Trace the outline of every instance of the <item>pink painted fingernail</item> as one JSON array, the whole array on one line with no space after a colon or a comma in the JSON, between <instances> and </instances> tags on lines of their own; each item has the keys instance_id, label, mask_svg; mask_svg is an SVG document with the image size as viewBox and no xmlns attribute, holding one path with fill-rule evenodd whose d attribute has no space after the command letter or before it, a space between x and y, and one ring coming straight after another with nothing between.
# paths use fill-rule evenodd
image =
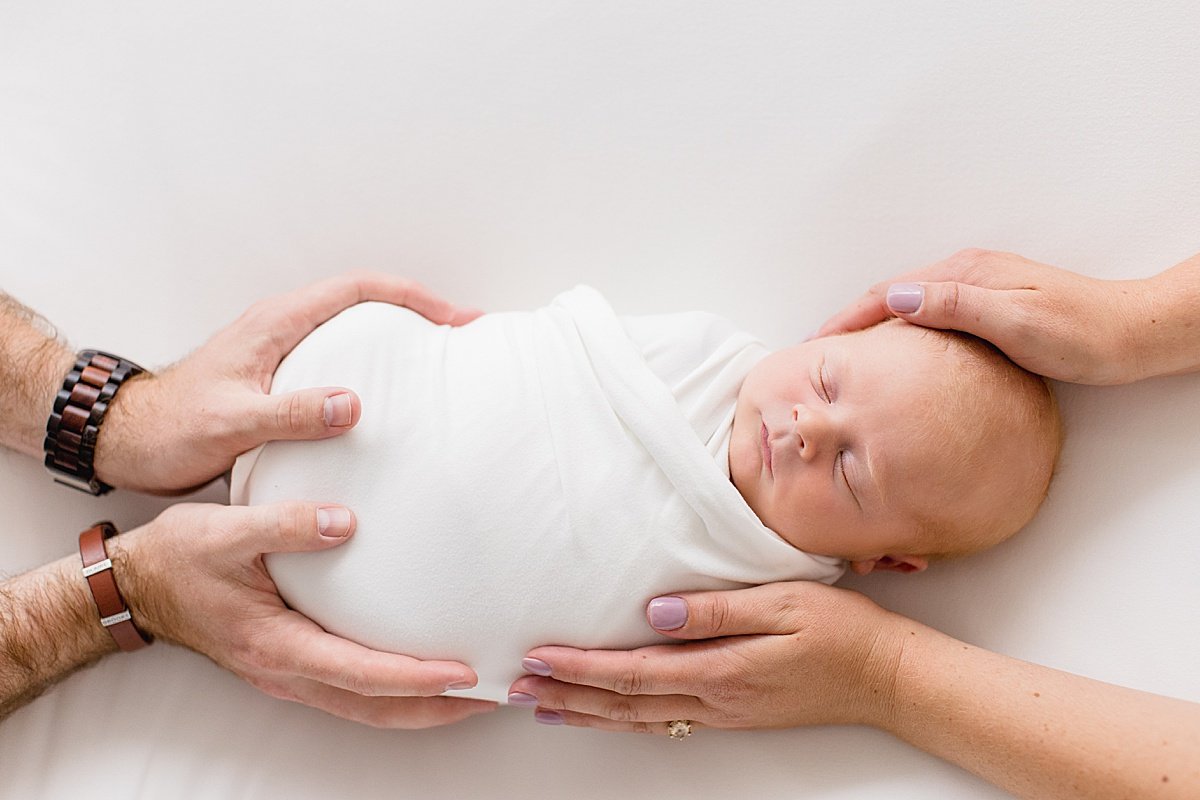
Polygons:
<instances>
[{"instance_id":1,"label":"pink painted fingernail","mask_svg":"<svg viewBox=\"0 0 1200 800\"><path fill-rule=\"evenodd\" d=\"M540 723L550 725L562 725L566 721L560 712L549 710L539 710L534 713L535 720Z\"/></svg>"},{"instance_id":2,"label":"pink painted fingernail","mask_svg":"<svg viewBox=\"0 0 1200 800\"><path fill-rule=\"evenodd\" d=\"M326 538L337 539L343 538L349 534L351 523L351 514L347 508L340 506L322 506L317 509L318 532Z\"/></svg>"},{"instance_id":3,"label":"pink painted fingernail","mask_svg":"<svg viewBox=\"0 0 1200 800\"><path fill-rule=\"evenodd\" d=\"M472 688L475 684L470 681L458 681L452 683L447 686L447 690L460 690Z\"/></svg>"},{"instance_id":4,"label":"pink painted fingernail","mask_svg":"<svg viewBox=\"0 0 1200 800\"><path fill-rule=\"evenodd\" d=\"M892 311L899 313L911 313L916 311L921 307L924 297L924 290L921 285L913 283L898 283L890 286L887 293L887 304Z\"/></svg>"},{"instance_id":5,"label":"pink painted fingernail","mask_svg":"<svg viewBox=\"0 0 1200 800\"><path fill-rule=\"evenodd\" d=\"M551 667L545 662L539 659L527 657L522 660L522 666L526 671L539 676L550 676L552 672Z\"/></svg>"},{"instance_id":6,"label":"pink painted fingernail","mask_svg":"<svg viewBox=\"0 0 1200 800\"><path fill-rule=\"evenodd\" d=\"M685 600L678 597L658 597L650 601L647 610L649 622L655 629L668 631L680 628L688 621L688 608Z\"/></svg>"},{"instance_id":7,"label":"pink painted fingernail","mask_svg":"<svg viewBox=\"0 0 1200 800\"><path fill-rule=\"evenodd\" d=\"M537 705L538 701L537 697L528 693L523 692L513 691L508 694L507 698L507 702L511 705L523 707L532 707Z\"/></svg>"},{"instance_id":8,"label":"pink painted fingernail","mask_svg":"<svg viewBox=\"0 0 1200 800\"><path fill-rule=\"evenodd\" d=\"M327 426L332 427L345 427L350 425L352 421L352 407L351 398L348 393L341 393L326 398L324 405L324 419Z\"/></svg>"}]
</instances>

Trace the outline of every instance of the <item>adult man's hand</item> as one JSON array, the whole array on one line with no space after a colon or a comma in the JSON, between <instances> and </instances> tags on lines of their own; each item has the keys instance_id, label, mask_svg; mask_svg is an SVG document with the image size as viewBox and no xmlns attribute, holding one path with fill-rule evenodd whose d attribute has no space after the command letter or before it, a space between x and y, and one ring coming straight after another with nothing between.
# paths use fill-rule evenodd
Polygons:
<instances>
[{"instance_id":1,"label":"adult man's hand","mask_svg":"<svg viewBox=\"0 0 1200 800\"><path fill-rule=\"evenodd\" d=\"M100 435L95 458L96 475L104 482L118 487L163 494L183 493L228 471L238 455L267 441L282 439L321 439L340 435L358 423L362 408L356 393L344 387L316 387L278 396L268 395L273 375L281 360L316 327L348 307L364 301L379 301L405 306L438 324L461 325L477 318L481 311L459 308L412 281L382 274L357 272L326 280L258 303L196 351L159 374L136 378L124 385L109 410Z\"/></svg>"},{"instance_id":2,"label":"adult man's hand","mask_svg":"<svg viewBox=\"0 0 1200 800\"><path fill-rule=\"evenodd\" d=\"M269 552L322 550L337 546L351 537L356 523L351 512L343 506L290 502L256 507L232 507L204 504L179 504L167 509L155 521L109 541L109 550L120 585L137 625L158 637L197 650L273 697L300 702L337 716L378 727L424 728L453 722L495 709L496 703L455 697L436 697L449 688L466 688L478 682L473 670L457 662L425 661L366 648L328 633L306 617L285 606L264 566L262 555Z\"/></svg>"}]
</instances>

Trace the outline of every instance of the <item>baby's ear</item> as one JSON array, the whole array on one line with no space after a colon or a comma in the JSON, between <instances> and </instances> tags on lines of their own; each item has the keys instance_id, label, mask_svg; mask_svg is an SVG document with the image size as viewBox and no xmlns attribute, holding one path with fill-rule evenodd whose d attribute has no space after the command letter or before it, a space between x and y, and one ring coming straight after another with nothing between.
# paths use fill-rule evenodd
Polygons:
<instances>
[{"instance_id":1,"label":"baby's ear","mask_svg":"<svg viewBox=\"0 0 1200 800\"><path fill-rule=\"evenodd\" d=\"M924 556L901 554L890 554L871 559L850 562L850 567L855 574L865 575L875 571L892 571L904 573L916 573L925 570L929 564Z\"/></svg>"}]
</instances>

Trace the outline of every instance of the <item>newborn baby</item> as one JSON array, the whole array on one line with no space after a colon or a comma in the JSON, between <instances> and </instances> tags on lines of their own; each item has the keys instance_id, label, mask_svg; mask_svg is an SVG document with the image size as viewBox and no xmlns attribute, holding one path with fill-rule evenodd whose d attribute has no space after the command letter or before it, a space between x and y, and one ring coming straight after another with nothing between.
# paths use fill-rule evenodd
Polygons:
<instances>
[{"instance_id":1,"label":"newborn baby","mask_svg":"<svg viewBox=\"0 0 1200 800\"><path fill-rule=\"evenodd\" d=\"M488 315L460 328L436 326L404 308L369 303L350 308L314 332L280 364L272 392L316 385L348 385L363 398L362 419L347 435L322 442L273 442L241 457L233 470L233 502L260 503L296 498L345 503L358 515L358 531L347 544L321 553L271 554L267 564L286 602L332 632L378 649L469 663L481 680L467 695L503 701L527 649L544 644L623 649L666 640L649 629L641 614L646 600L664 592L724 588L788 579L837 580L847 564L860 574L882 569L917 572L932 559L974 552L1008 537L1031 517L1045 495L1060 441L1057 408L1046 385L976 339L892 322L855 334L814 341L773 353L719 317L700 313L618 318L599 293L581 286L535 312Z\"/></svg>"}]
</instances>

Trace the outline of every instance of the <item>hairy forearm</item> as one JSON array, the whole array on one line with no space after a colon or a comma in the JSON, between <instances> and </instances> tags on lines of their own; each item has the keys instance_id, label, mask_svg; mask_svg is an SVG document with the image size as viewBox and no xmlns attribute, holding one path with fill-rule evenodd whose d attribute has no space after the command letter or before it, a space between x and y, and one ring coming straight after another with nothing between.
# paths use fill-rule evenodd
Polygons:
<instances>
[{"instance_id":1,"label":"hairy forearm","mask_svg":"<svg viewBox=\"0 0 1200 800\"><path fill-rule=\"evenodd\" d=\"M1179 374L1200 370L1200 253L1146 281L1147 294L1146 311L1138 322L1139 329L1132 332L1130 340L1134 347L1134 368L1136 377Z\"/></svg>"},{"instance_id":2,"label":"hairy forearm","mask_svg":"<svg viewBox=\"0 0 1200 800\"><path fill-rule=\"evenodd\" d=\"M908 624L896 691L885 727L912 745L956 764L1023 798L1200 798L1200 705L1103 683L971 647L922 625Z\"/></svg>"},{"instance_id":3,"label":"hairy forearm","mask_svg":"<svg viewBox=\"0 0 1200 800\"><path fill-rule=\"evenodd\" d=\"M82 573L79 556L65 558L0 583L0 719L39 695L58 680L116 650L113 640L99 623L98 614Z\"/></svg>"},{"instance_id":4,"label":"hairy forearm","mask_svg":"<svg viewBox=\"0 0 1200 800\"><path fill-rule=\"evenodd\" d=\"M46 424L56 393L73 362L73 355L48 323L7 295L0 292L0 445L37 457L41 453Z\"/></svg>"}]
</instances>

